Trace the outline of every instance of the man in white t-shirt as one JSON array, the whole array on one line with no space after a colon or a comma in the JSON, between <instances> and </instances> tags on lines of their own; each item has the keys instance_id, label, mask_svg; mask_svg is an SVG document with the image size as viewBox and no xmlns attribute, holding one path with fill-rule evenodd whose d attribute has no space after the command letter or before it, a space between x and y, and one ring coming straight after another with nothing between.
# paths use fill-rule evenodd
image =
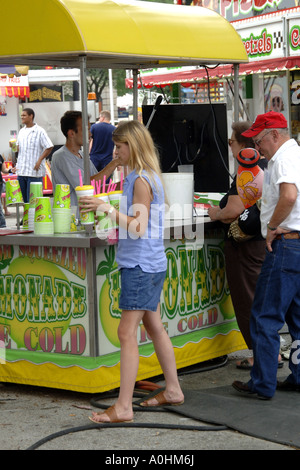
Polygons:
<instances>
[{"instance_id":1,"label":"man in white t-shirt","mask_svg":"<svg viewBox=\"0 0 300 470\"><path fill-rule=\"evenodd\" d=\"M258 116L251 128L242 134L248 137L252 137L256 147L268 159L268 167L265 171L261 210L261 219L262 233L266 240L266 255L257 284L251 315L250 325L254 359L254 364L251 371L251 380L246 383L238 381L233 382L233 387L240 392L253 394L257 394L260 399L271 399L277 389L291 391L300 391L300 362L299 358L300 332L300 148L295 140L290 138L286 118L280 113L272 111ZM292 340L292 347L289 362L290 374L284 382L277 382L278 355L280 348L280 337L278 333L286 321Z\"/></svg>"},{"instance_id":2,"label":"man in white t-shirt","mask_svg":"<svg viewBox=\"0 0 300 470\"><path fill-rule=\"evenodd\" d=\"M46 173L45 164L45 160L49 155L53 148L52 142L43 128L34 123L35 112L30 108L24 108L20 117L24 126L20 131L17 139L18 153L18 157L16 167L17 174L24 202L29 202L30 182L42 182Z\"/></svg>"}]
</instances>

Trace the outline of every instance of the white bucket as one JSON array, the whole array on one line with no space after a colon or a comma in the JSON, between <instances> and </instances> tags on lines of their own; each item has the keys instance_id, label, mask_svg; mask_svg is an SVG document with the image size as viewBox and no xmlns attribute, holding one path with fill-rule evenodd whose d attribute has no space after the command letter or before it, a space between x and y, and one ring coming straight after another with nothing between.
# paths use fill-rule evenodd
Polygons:
<instances>
[{"instance_id":1,"label":"white bucket","mask_svg":"<svg viewBox=\"0 0 300 470\"><path fill-rule=\"evenodd\" d=\"M162 173L166 195L166 201L168 205L166 208L166 213L165 217L168 219L191 219L193 214L194 188L194 173L177 173Z\"/></svg>"}]
</instances>

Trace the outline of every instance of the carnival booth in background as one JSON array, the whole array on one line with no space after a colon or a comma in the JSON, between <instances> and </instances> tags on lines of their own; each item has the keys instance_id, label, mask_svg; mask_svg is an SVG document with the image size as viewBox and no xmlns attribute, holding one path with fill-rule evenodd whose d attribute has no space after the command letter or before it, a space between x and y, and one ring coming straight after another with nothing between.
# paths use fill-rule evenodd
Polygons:
<instances>
[{"instance_id":1,"label":"carnival booth in background","mask_svg":"<svg viewBox=\"0 0 300 470\"><path fill-rule=\"evenodd\" d=\"M97 233L92 229L63 234L41 235L31 233L2 236L0 248L1 273L0 278L0 340L4 346L5 364L0 366L0 381L23 383L88 392L100 392L118 387L120 355L117 328L121 313L118 307L120 279L115 259L116 246L98 238ZM11 1L1 0L2 34L0 48L0 63L17 63L29 65L50 65L80 68L81 97L84 135L84 184L90 184L88 141L88 127L86 81L86 67L133 69L136 100L138 70L151 67L196 65L219 63L234 64L238 86L238 64L247 62L247 55L242 42L233 27L222 16L203 8L193 9L184 6L135 1L91 0L28 0L24 10L22 0L15 0L14 8L23 13L14 18L14 41L11 41ZM168 269L161 299L163 321L173 343L178 368L221 356L245 346L236 322L226 281L222 243L223 235L215 224L208 222L204 209L211 200L218 202L219 193L206 192L195 196L198 218L192 211L189 220L169 218L165 231L165 245L168 262ZM139 331L140 364L138 381L161 373L151 342L141 324ZM44 33L55 25L55 34ZM133 115L137 116L137 100ZM215 175L220 170L216 164Z\"/></svg>"},{"instance_id":2,"label":"carnival booth in background","mask_svg":"<svg viewBox=\"0 0 300 470\"><path fill-rule=\"evenodd\" d=\"M20 100L23 101L29 98L30 92L28 77L29 67L24 65L19 66L18 65L0 65L0 136L1 146L0 153L4 159L7 168L11 168L16 161L13 161L17 151L16 141L19 128L19 117L20 111L19 106ZM50 167L46 162L46 174L43 181L43 191L45 195L49 195L53 192ZM17 174L2 174L4 182L17 179ZM0 196L5 198L5 192ZM8 146L11 142L11 147Z\"/></svg>"},{"instance_id":3,"label":"carnival booth in background","mask_svg":"<svg viewBox=\"0 0 300 470\"><path fill-rule=\"evenodd\" d=\"M300 8L295 1L284 0L278 4L273 2L249 2L246 7L244 2L219 0L218 2L211 3L210 7L217 11L226 18L230 20L232 25L240 36L248 55L249 62L239 65L240 85L239 93L241 98L237 103L238 113L241 120L247 119L254 121L257 115L273 110L282 112L288 121L292 137L300 143L300 37L299 27L300 21ZM232 87L233 69L231 64L220 64L216 66L204 68L198 65L171 68L167 67L161 68L153 67L147 70L141 70L139 74L138 87L146 92L156 87L160 88L162 93L166 86L179 87L177 92L178 102L191 102L200 103L209 101L209 93L213 102L227 103L229 113L231 114ZM129 72L125 82L128 88L133 88L133 77ZM192 6L193 11L200 7Z\"/></svg>"}]
</instances>

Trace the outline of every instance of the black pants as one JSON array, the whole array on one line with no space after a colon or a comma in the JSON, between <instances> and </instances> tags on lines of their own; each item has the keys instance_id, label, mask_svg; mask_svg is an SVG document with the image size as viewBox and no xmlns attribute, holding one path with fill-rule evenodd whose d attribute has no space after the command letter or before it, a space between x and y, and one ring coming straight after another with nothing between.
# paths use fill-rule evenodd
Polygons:
<instances>
[{"instance_id":1,"label":"black pants","mask_svg":"<svg viewBox=\"0 0 300 470\"><path fill-rule=\"evenodd\" d=\"M226 272L227 278L237 322L243 337L249 349L252 349L252 345L250 333L250 320L252 303L254 298L255 289L258 278L265 255L266 251L266 243L264 239L260 240L250 240L239 243L235 242L231 239L227 239L225 242L224 254L225 252Z\"/></svg>"}]
</instances>

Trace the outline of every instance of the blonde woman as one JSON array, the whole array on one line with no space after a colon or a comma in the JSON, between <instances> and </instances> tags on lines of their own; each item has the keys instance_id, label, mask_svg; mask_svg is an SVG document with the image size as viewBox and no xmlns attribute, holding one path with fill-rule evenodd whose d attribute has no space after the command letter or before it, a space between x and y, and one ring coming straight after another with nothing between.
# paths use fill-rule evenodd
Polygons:
<instances>
[{"instance_id":1,"label":"blonde woman","mask_svg":"<svg viewBox=\"0 0 300 470\"><path fill-rule=\"evenodd\" d=\"M121 274L121 291L119 305L122 311L118 332L121 350L120 369L120 389L118 398L115 404L104 412L98 413L94 412L90 419L97 423L129 422L133 419L132 399L139 363L139 354L137 340L137 328L142 321L152 341L165 378L166 389L150 399L144 401L141 406L178 405L183 404L184 396L179 384L173 347L161 321L159 301L165 277L167 265L164 247L163 232L164 210L164 192L161 180L159 160L150 134L144 125L137 121L127 121L119 124L113 134L113 140L115 144L115 156L120 160L120 165L129 167L129 173L124 182L123 194L119 212L98 198L86 197L80 199L80 205L85 206L84 210L91 211L99 208L111 218L115 218L119 225L119 238L117 256L117 261Z\"/></svg>"}]
</instances>

